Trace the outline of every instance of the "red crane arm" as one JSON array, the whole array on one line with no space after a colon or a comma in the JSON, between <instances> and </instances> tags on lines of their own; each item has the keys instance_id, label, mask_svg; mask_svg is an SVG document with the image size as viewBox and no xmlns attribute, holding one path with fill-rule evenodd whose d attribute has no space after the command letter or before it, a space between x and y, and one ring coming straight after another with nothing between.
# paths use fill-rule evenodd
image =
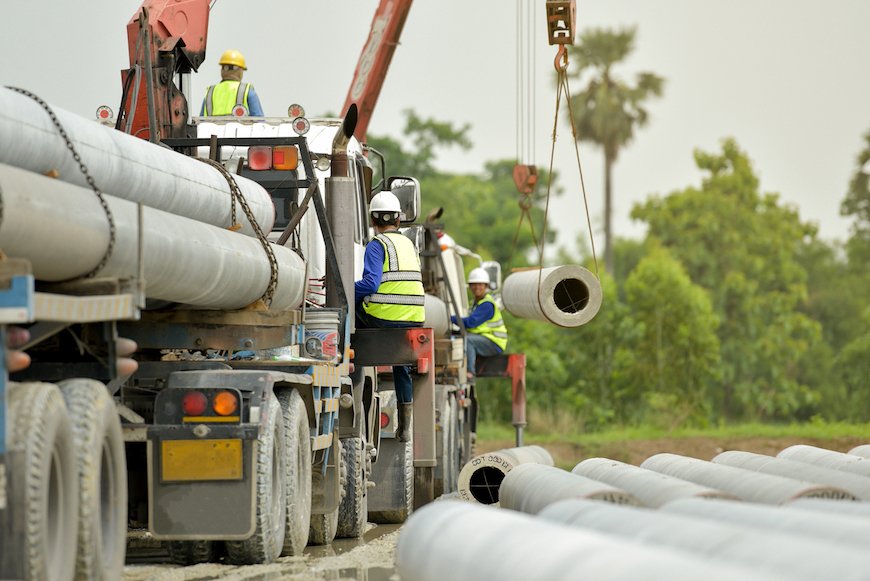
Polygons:
<instances>
[{"instance_id":1,"label":"red crane arm","mask_svg":"<svg viewBox=\"0 0 870 581\"><path fill-rule=\"evenodd\" d=\"M342 112L346 112L352 103L356 103L359 109L359 114L355 135L361 142L365 141L367 127L373 113L396 47L413 0L382 0L374 15L369 36L360 56Z\"/></svg>"}]
</instances>

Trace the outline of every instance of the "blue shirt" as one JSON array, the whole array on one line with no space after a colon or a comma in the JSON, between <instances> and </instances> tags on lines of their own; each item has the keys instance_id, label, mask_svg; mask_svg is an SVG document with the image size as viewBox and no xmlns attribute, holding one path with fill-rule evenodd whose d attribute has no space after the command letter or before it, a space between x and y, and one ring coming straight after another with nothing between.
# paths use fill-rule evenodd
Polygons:
<instances>
[{"instance_id":1,"label":"blue shirt","mask_svg":"<svg viewBox=\"0 0 870 581\"><path fill-rule=\"evenodd\" d=\"M475 303L469 316L462 318L465 328L474 328L479 326L492 318L495 314L494 305L490 302L485 302L483 303ZM451 318L452 323L456 323L456 316L454 314Z\"/></svg>"},{"instance_id":2,"label":"blue shirt","mask_svg":"<svg viewBox=\"0 0 870 581\"><path fill-rule=\"evenodd\" d=\"M364 268L361 280L355 282L355 302L359 303L364 297L376 293L381 283L385 258L385 252L382 244L372 240L366 247L364 257Z\"/></svg>"}]
</instances>

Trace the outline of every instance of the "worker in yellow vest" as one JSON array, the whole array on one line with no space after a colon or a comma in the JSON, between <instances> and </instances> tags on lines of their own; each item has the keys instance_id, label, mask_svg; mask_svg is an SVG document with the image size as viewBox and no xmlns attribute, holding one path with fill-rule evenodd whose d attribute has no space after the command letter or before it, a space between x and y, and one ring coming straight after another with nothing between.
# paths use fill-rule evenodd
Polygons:
<instances>
[{"instance_id":1,"label":"worker in yellow vest","mask_svg":"<svg viewBox=\"0 0 870 581\"><path fill-rule=\"evenodd\" d=\"M252 84L242 82L243 71L247 70L245 60L242 54L236 50L226 50L220 60L222 81L218 84L210 86L203 101L200 116L225 116L229 115L262 117L264 115L259 98Z\"/></svg>"},{"instance_id":2,"label":"worker in yellow vest","mask_svg":"<svg viewBox=\"0 0 870 581\"><path fill-rule=\"evenodd\" d=\"M357 304L357 326L361 328L400 328L421 327L425 319L424 297L419 256L413 242L398 231L402 213L399 199L391 191L382 191L373 197L370 204L370 214L373 226L377 234L366 246L362 278L355 282L355 296ZM409 366L393 366L393 375L398 405L398 425L395 437L402 442L410 441L413 392L413 386Z\"/></svg>"},{"instance_id":3,"label":"worker in yellow vest","mask_svg":"<svg viewBox=\"0 0 870 581\"><path fill-rule=\"evenodd\" d=\"M508 338L508 332L499 309L489 291L491 282L488 272L482 268L475 268L469 273L468 284L474 299L470 315L461 319L467 331L466 342L467 376L469 381L473 381L476 369L477 356L490 356L502 353L507 346ZM456 324L456 316L451 318Z\"/></svg>"}]
</instances>

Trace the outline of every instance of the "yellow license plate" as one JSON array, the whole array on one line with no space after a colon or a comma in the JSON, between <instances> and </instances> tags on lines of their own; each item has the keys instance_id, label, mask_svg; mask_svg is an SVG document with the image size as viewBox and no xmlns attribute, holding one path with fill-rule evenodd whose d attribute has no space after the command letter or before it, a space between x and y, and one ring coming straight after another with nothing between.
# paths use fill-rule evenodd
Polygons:
<instances>
[{"instance_id":1,"label":"yellow license plate","mask_svg":"<svg viewBox=\"0 0 870 581\"><path fill-rule=\"evenodd\" d=\"M210 440L163 440L161 449L162 481L193 481L238 480L243 479L242 439L212 439Z\"/></svg>"}]
</instances>

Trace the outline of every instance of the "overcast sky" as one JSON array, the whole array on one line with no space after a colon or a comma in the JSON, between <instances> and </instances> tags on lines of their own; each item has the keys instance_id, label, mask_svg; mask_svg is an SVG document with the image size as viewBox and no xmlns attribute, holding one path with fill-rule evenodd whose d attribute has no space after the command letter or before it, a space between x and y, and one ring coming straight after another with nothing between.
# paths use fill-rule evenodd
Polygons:
<instances>
[{"instance_id":1,"label":"overcast sky","mask_svg":"<svg viewBox=\"0 0 870 581\"><path fill-rule=\"evenodd\" d=\"M618 235L641 237L643 228L628 218L632 205L654 194L665 194L700 182L691 153L696 148L717 151L722 138L732 136L752 159L764 191L779 192L785 202L798 206L803 219L818 223L824 239L846 239L849 222L839 217L839 208L870 122L870 0L577 0L579 27L638 27L636 52L616 73L631 80L638 71L652 71L667 79L663 98L649 103L650 123L623 152L615 168L615 230ZM402 111L411 108L422 116L471 125L472 151L446 153L438 165L449 171L479 172L486 160L514 158L517 151L516 0L416 0L411 11L368 132L399 136L404 122ZM226 48L240 49L248 60L247 80L255 83L267 115L284 115L289 103L300 102L311 116L341 109L378 0L217 0L211 15L207 59L193 83L196 110L205 87L219 79L217 59ZM1 82L30 89L51 103L91 118L97 106L107 104L117 111L120 94L120 70L128 66L125 26L141 4L138 0L30 0L4 3L0 32ZM543 0L535 0L536 26L535 164L548 165L555 100L551 61L556 51L547 45ZM562 243L570 245L577 234L587 235L576 165L568 127L563 122L556 145L556 164L567 190L551 212ZM603 207L601 151L585 144L580 150L592 217L598 240ZM456 211L461 210L463 192L457 192Z\"/></svg>"}]
</instances>

